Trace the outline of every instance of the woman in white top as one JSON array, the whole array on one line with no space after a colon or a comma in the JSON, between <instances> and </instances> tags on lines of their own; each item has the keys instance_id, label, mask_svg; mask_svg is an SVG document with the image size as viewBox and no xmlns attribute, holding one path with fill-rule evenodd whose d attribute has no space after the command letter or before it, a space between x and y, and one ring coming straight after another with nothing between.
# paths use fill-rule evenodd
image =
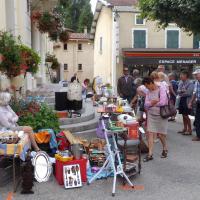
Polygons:
<instances>
[{"instance_id":1,"label":"woman in white top","mask_svg":"<svg viewBox=\"0 0 200 200\"><path fill-rule=\"evenodd\" d=\"M33 130L31 127L27 126L18 126L18 124L17 123L19 118L9 105L10 99L11 101L11 97L10 93L6 92L0 92L0 129L7 128L5 129L16 131L23 131L30 136L29 137L29 138L33 147L35 151L39 151L40 150L36 142L33 134Z\"/></svg>"}]
</instances>

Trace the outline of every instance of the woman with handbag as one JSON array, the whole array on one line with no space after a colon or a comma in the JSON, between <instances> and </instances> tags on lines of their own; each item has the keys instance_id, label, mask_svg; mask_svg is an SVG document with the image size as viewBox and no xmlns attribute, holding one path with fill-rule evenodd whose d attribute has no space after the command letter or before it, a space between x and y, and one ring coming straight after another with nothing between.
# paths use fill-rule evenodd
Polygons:
<instances>
[{"instance_id":1,"label":"woman with handbag","mask_svg":"<svg viewBox=\"0 0 200 200\"><path fill-rule=\"evenodd\" d=\"M145 107L147 111L147 124L148 140L148 144L149 150L148 155L144 158L144 162L149 162L147 161L153 160L154 137L155 134L157 134L160 140L163 147L161 158L166 158L168 153L167 145L166 143L166 139L168 124L168 120L167 118L165 119L161 117L160 112L160 108L163 106L168 105L167 88L164 84L158 85L154 82L152 78L148 77L147 77L143 79L143 83L148 90L149 90L146 95L145 102Z\"/></svg>"},{"instance_id":2,"label":"woman with handbag","mask_svg":"<svg viewBox=\"0 0 200 200\"><path fill-rule=\"evenodd\" d=\"M180 78L181 80L178 87L178 91L177 92L180 98L179 102L178 111L179 109L179 114L182 114L183 120L183 126L184 124L183 130L182 130L177 133L180 133L184 135L192 135L192 128L191 121L189 117L192 111L188 106L189 103L193 93L194 87L193 81L189 80L189 73L186 71L182 71L180 75Z\"/></svg>"}]
</instances>

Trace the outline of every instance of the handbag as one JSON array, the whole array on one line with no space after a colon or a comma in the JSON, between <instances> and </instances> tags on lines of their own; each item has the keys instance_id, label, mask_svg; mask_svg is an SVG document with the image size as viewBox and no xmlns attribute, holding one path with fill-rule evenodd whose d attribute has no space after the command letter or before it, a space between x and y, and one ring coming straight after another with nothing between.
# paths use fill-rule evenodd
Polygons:
<instances>
[{"instance_id":1,"label":"handbag","mask_svg":"<svg viewBox=\"0 0 200 200\"><path fill-rule=\"evenodd\" d=\"M164 106L161 106L160 109L160 116L164 119L168 119L166 118L172 117L176 115L177 111L174 105L170 100L169 96L167 93L168 103L168 104Z\"/></svg>"},{"instance_id":2,"label":"handbag","mask_svg":"<svg viewBox=\"0 0 200 200\"><path fill-rule=\"evenodd\" d=\"M145 110L145 97L140 97L138 101L139 111L144 112Z\"/></svg>"}]
</instances>

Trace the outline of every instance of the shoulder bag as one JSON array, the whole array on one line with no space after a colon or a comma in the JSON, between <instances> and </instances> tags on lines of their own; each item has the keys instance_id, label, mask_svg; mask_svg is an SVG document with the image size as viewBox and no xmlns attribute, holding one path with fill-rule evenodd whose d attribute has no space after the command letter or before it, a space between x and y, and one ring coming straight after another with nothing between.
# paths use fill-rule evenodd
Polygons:
<instances>
[{"instance_id":1,"label":"shoulder bag","mask_svg":"<svg viewBox=\"0 0 200 200\"><path fill-rule=\"evenodd\" d=\"M168 103L169 104L160 107L160 116L164 119L169 119L167 118L172 117L176 115L177 111L174 105L170 100L169 96L167 93Z\"/></svg>"}]
</instances>

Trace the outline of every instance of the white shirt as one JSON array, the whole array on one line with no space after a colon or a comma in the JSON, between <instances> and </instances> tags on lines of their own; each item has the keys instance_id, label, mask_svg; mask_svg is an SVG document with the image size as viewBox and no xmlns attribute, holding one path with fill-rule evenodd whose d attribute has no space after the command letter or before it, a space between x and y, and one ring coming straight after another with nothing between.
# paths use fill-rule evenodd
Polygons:
<instances>
[{"instance_id":1,"label":"white shirt","mask_svg":"<svg viewBox=\"0 0 200 200\"><path fill-rule=\"evenodd\" d=\"M0 106L0 129L2 128L13 129L17 127L17 122L19 118L16 114L11 108L10 106Z\"/></svg>"}]
</instances>

